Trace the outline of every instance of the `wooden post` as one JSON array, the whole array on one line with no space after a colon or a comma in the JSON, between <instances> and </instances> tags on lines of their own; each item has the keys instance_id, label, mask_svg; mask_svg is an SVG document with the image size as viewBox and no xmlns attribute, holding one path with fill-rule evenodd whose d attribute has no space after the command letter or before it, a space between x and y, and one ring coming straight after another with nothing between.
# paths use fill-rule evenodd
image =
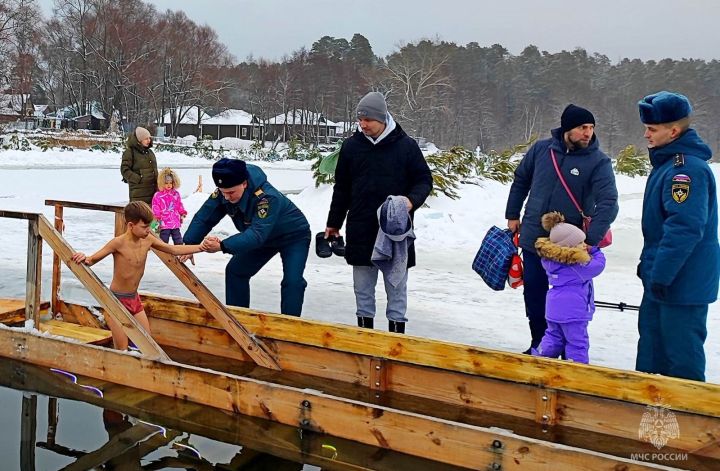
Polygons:
<instances>
[{"instance_id":1,"label":"wooden post","mask_svg":"<svg viewBox=\"0 0 720 471\"><path fill-rule=\"evenodd\" d=\"M123 233L126 229L126 225L124 216L123 211L115 212L114 235L117 236Z\"/></svg>"},{"instance_id":2,"label":"wooden post","mask_svg":"<svg viewBox=\"0 0 720 471\"><path fill-rule=\"evenodd\" d=\"M47 442L50 445L55 445L56 441L57 428L58 424L58 399L54 397L48 397L48 419Z\"/></svg>"},{"instance_id":3,"label":"wooden post","mask_svg":"<svg viewBox=\"0 0 720 471\"><path fill-rule=\"evenodd\" d=\"M202 192L203 190L202 175L199 175L198 178L198 185L195 191L195 193Z\"/></svg>"},{"instance_id":4,"label":"wooden post","mask_svg":"<svg viewBox=\"0 0 720 471\"><path fill-rule=\"evenodd\" d=\"M61 282L61 262L59 256L55 253L53 253L53 266L51 288L51 312L54 314L59 312L58 300ZM56 204L55 207L55 216L54 227L62 235L64 228L63 213L64 209L62 205Z\"/></svg>"},{"instance_id":5,"label":"wooden post","mask_svg":"<svg viewBox=\"0 0 720 471\"><path fill-rule=\"evenodd\" d=\"M35 471L35 448L36 444L37 412L37 395L31 395L28 397L24 395L22 400L21 431L20 458L20 467L21 471Z\"/></svg>"},{"instance_id":6,"label":"wooden post","mask_svg":"<svg viewBox=\"0 0 720 471\"><path fill-rule=\"evenodd\" d=\"M40 304L41 282L42 256L42 239L39 234L38 219L37 217L28 220L28 240L27 263L26 286L26 303L25 316L26 320L32 319L34 323L34 327L38 329L40 325Z\"/></svg>"}]
</instances>

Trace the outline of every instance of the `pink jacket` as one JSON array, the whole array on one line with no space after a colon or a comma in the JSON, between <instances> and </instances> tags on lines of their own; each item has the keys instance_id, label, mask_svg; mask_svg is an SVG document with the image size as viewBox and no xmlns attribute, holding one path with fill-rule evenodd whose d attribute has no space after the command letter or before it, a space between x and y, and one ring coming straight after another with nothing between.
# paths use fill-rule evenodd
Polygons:
<instances>
[{"instance_id":1,"label":"pink jacket","mask_svg":"<svg viewBox=\"0 0 720 471\"><path fill-rule=\"evenodd\" d=\"M181 216L185 216L187 212L183 206L179 192L174 189L166 190L164 189L155 193L152 200L152 209L155 216L160 221L160 229L175 229L181 227Z\"/></svg>"}]
</instances>

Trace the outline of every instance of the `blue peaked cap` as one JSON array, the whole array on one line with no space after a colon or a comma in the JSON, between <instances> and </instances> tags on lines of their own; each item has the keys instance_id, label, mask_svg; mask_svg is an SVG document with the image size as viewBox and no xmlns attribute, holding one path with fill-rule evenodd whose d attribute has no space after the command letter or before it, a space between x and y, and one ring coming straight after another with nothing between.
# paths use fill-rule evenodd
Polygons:
<instances>
[{"instance_id":1,"label":"blue peaked cap","mask_svg":"<svg viewBox=\"0 0 720 471\"><path fill-rule=\"evenodd\" d=\"M642 123L647 124L658 124L674 122L684 118L690 115L692 111L692 107L687 97L681 94L665 91L661 91L654 94L648 95L638 102L640 117Z\"/></svg>"}]
</instances>

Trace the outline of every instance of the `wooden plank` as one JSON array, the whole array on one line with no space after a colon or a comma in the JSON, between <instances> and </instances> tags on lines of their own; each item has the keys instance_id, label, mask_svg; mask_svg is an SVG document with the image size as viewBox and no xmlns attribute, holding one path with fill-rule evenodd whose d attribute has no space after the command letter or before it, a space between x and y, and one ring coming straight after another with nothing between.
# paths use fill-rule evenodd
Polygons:
<instances>
[{"instance_id":1,"label":"wooden plank","mask_svg":"<svg viewBox=\"0 0 720 471\"><path fill-rule=\"evenodd\" d=\"M83 343L98 345L108 344L112 339L112 335L110 331L103 329L99 329L56 320L48 320L40 323L39 330L53 335L65 337L73 339Z\"/></svg>"},{"instance_id":2,"label":"wooden plank","mask_svg":"<svg viewBox=\"0 0 720 471\"><path fill-rule=\"evenodd\" d=\"M59 368L83 375L140 388L163 395L182 398L237 413L264 418L290 425L299 425L304 429L324 433L455 465L473 468L491 466L512 470L528 467L586 470L626 470L663 469L658 466L580 450L522 437L503 431L487 429L340 398L309 390L303 390L232 375L215 373L181 364L155 361L89 345L72 344L51 338L42 338L26 332L9 329L0 331L0 355L44 366Z\"/></svg>"},{"instance_id":3,"label":"wooden plank","mask_svg":"<svg viewBox=\"0 0 720 471\"><path fill-rule=\"evenodd\" d=\"M99 303L105 308L105 314L113 317L122 327L125 332L143 354L155 359L169 360L169 358L161 348L108 289L91 269L83 264L74 263L71 259L73 250L60 234L48 222L43 216L39 216L39 223L40 234L68 267L85 286Z\"/></svg>"},{"instance_id":4,"label":"wooden plank","mask_svg":"<svg viewBox=\"0 0 720 471\"><path fill-rule=\"evenodd\" d=\"M434 471L463 471L467 469L378 448L340 438L308 433L298 433L298 428L257 418L234 414L195 403L81 376L77 379L83 384L91 385L103 391L103 398L68 381L58 380L58 376L46 368L10 360L0 362L0 385L20 390L28 390L85 402L126 414L145 421L230 444L241 445L243 454L268 453L281 458L316 466L326 471L388 471L411 470ZM327 444L339 452L333 457L332 449Z\"/></svg>"},{"instance_id":5,"label":"wooden plank","mask_svg":"<svg viewBox=\"0 0 720 471\"><path fill-rule=\"evenodd\" d=\"M40 302L42 271L42 240L39 234L38 218L28 220L28 238L27 261L26 284L26 295L25 318L33 320L35 328L40 324Z\"/></svg>"},{"instance_id":6,"label":"wooden plank","mask_svg":"<svg viewBox=\"0 0 720 471\"><path fill-rule=\"evenodd\" d=\"M621 400L646 405L654 405L659 401L672 409L720 418L720 407L716 398L720 396L720 385L609 368L484 349L477 347L409 336L386 335L384 332L273 314L230 306L229 311L256 336L376 357L390 359L408 363L537 386ZM145 296L144 300L146 308L158 316L197 325L220 326L196 303L178 298Z\"/></svg>"},{"instance_id":7,"label":"wooden plank","mask_svg":"<svg viewBox=\"0 0 720 471\"><path fill-rule=\"evenodd\" d=\"M72 201L47 199L49 200L45 200L45 205L50 206L62 206L68 208L72 208L92 210L115 212L122 211L124 205L112 204L102 204Z\"/></svg>"},{"instance_id":8,"label":"wooden plank","mask_svg":"<svg viewBox=\"0 0 720 471\"><path fill-rule=\"evenodd\" d=\"M0 210L0 217L5 218L33 220L38 218L39 213L26 212L18 211L4 210Z\"/></svg>"},{"instance_id":9,"label":"wooden plank","mask_svg":"<svg viewBox=\"0 0 720 471\"><path fill-rule=\"evenodd\" d=\"M97 328L98 329L104 329L105 327L95 315L91 312L89 308L77 304L67 303L60 299L57 300L58 312L62 314L63 320L84 326ZM104 309L100 308L96 309L104 315Z\"/></svg>"},{"instance_id":10,"label":"wooden plank","mask_svg":"<svg viewBox=\"0 0 720 471\"><path fill-rule=\"evenodd\" d=\"M254 362L263 367L275 370L281 369L277 361L263 343L252 335L235 317L231 315L226 306L218 300L216 296L202 283L188 267L178 261L176 256L153 249L153 251L184 285L200 302L203 306L240 346Z\"/></svg>"},{"instance_id":11,"label":"wooden plank","mask_svg":"<svg viewBox=\"0 0 720 471\"><path fill-rule=\"evenodd\" d=\"M25 318L25 301L20 299L0 298L0 323L7 324L15 324L24 322ZM50 306L50 302L40 302L40 314L46 313Z\"/></svg>"},{"instance_id":12,"label":"wooden plank","mask_svg":"<svg viewBox=\"0 0 720 471\"><path fill-rule=\"evenodd\" d=\"M53 253L53 266L51 284L51 312L56 313L60 312L60 308L58 302L61 284L61 268L60 259L57 254ZM59 205L55 205L54 210L54 227L61 235L64 231L63 206Z\"/></svg>"}]
</instances>

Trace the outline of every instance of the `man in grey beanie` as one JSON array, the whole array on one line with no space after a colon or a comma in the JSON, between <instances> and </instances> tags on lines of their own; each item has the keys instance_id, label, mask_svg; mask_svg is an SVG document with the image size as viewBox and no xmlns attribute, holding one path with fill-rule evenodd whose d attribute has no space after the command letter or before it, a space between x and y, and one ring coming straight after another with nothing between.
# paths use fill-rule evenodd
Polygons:
<instances>
[{"instance_id":1,"label":"man in grey beanie","mask_svg":"<svg viewBox=\"0 0 720 471\"><path fill-rule=\"evenodd\" d=\"M411 219L416 208L420 208L432 189L432 175L417 142L407 135L389 113L384 95L378 92L370 92L359 101L356 112L360 129L344 142L340 151L335 176L335 184L324 237L338 237L340 229L347 217L345 258L347 263L353 266L353 281L357 307L356 314L359 327L373 328L375 312L375 291L379 270L370 260L379 231L378 210L390 195L403 198ZM403 278L395 284L383 276L388 301L386 312L390 332L405 333L407 303L407 270ZM415 266L415 253L413 244L408 246L407 268Z\"/></svg>"}]
</instances>

